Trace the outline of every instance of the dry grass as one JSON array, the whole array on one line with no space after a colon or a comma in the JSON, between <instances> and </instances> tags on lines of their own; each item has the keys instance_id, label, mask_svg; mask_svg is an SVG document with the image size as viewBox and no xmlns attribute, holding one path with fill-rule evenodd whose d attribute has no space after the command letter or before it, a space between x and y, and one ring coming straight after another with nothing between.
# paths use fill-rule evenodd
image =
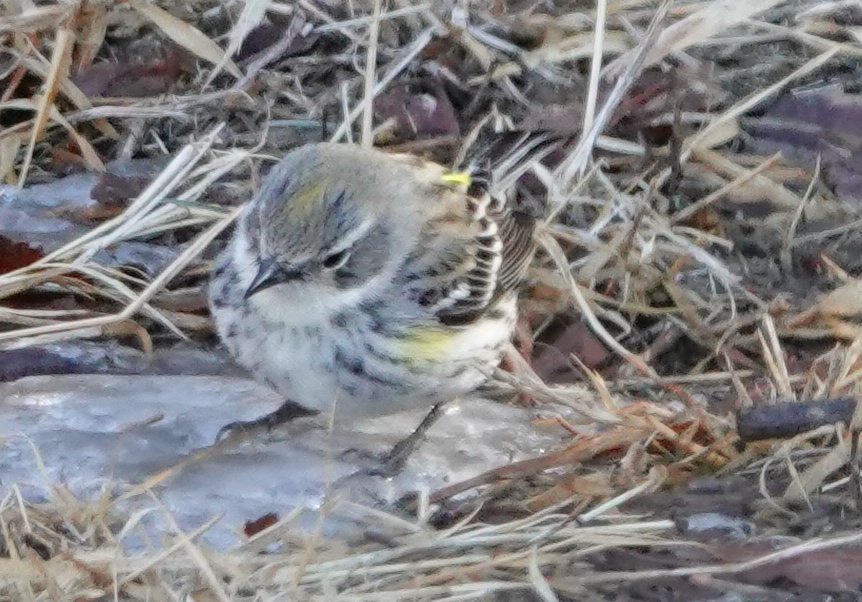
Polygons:
<instances>
[{"instance_id":1,"label":"dry grass","mask_svg":"<svg viewBox=\"0 0 862 602\"><path fill-rule=\"evenodd\" d=\"M582 320L590 326L586 344L616 359L616 370L602 372L571 357L585 384L549 384L524 361L500 377L502 388L571 406L584 418L564 425L573 434L570 447L430 494L412 520L387 515L385 536L351 543L298 536L289 516L232 551L215 552L195 543L201 532L182 534L155 500L153 510L171 533L161 547L129 549L123 545L141 529L142 515L124 516L111 500L83 504L59 489L48 504L25 503L12 488L0 509L4 553L0 561L0 600L542 600L639 599L637 583L681 583L757 595L732 577L858 543L859 533L802 539L778 551L719 553L677 531L666 508L653 519L638 515L635 501L703 474L740 476L762 491L754 512L778 534L819 495L842 493L848 506L853 439L842 426L829 426L782 443L739 452L726 406L703 403L709 394L737 398L740 406L778 399L856 395L859 390L859 329L848 318L858 306L857 281L826 256L826 278L845 285L815 304L792 287L751 286L760 264L736 249L735 218L760 203L770 207L758 237L777 231L782 263L792 264L802 217L856 224L859 217L818 184L819 165L796 169L779 155L759 157L736 151L746 115L793 86L835 76L862 55L857 28L832 18L840 3L755 0L744 2L598 1L595 7L491 1L466 3L346 2L201 1L46 3L10 0L0 14L5 90L0 109L24 111L0 129L0 176L19 187L54 173L58 148L84 169L100 173L111 158L171 156L168 166L121 212L43 258L0 274L0 350L72 339L134 334L150 349L153 338L198 336L158 303L176 287L201 287L209 265L202 253L236 218L237 202L215 203L213 189L247 199L259 181L259 167L298 143L325 137L422 153L450 163L472 155L499 132L516 129L562 141L556 145L525 146L519 159L497 168L496 182L543 202L550 215L541 236L545 253L533 270L521 350L565 340L556 335ZM174 262L153 279L106 268L93 257L119 241L170 235L188 242ZM84 94L74 76L111 55L124 67L129 86L160 76L169 88L123 97ZM385 98L451 104L458 126L438 114L430 125L400 123L395 111L372 113ZM76 310L48 311L27 301L58 289L99 302ZM630 551L667 560L664 568L621 570L606 558ZM788 347L803 338L828 343L798 366L788 366ZM282 25L260 52L240 56L243 42L265 37L257 27L265 18ZM506 504L518 509L518 519L487 519ZM133 55L151 50L149 70L134 70ZM665 126L672 132L658 145L648 139ZM440 504L456 516L441 526ZM456 496L479 489L483 502Z\"/></svg>"}]
</instances>

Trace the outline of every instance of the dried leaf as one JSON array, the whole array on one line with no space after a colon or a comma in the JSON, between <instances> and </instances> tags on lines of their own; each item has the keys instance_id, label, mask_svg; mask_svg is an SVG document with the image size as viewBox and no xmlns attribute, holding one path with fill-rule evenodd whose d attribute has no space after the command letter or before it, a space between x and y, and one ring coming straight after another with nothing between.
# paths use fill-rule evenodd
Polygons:
<instances>
[{"instance_id":1,"label":"dried leaf","mask_svg":"<svg viewBox=\"0 0 862 602\"><path fill-rule=\"evenodd\" d=\"M663 123L669 123L674 111L678 110L686 112L707 112L725 99L727 95L714 81L711 65L701 65L695 67L682 65L670 71L658 68L645 69L631 89L628 96L620 104L612 121L617 122L624 118L647 125L656 118L663 119Z\"/></svg>"},{"instance_id":2,"label":"dried leaf","mask_svg":"<svg viewBox=\"0 0 862 602\"><path fill-rule=\"evenodd\" d=\"M216 65L223 64L229 73L238 78L242 77L242 73L234 63L217 44L196 28L181 20L159 7L140 0L134 0L129 4L141 14L152 21L168 37L197 56Z\"/></svg>"},{"instance_id":3,"label":"dried leaf","mask_svg":"<svg viewBox=\"0 0 862 602\"><path fill-rule=\"evenodd\" d=\"M92 206L83 206L61 207L49 213L63 217L74 223L85 223L95 221L102 221L113 218L121 214L136 197L149 185L151 179L146 177L124 176L105 172L90 192L90 197L99 204Z\"/></svg>"},{"instance_id":4,"label":"dried leaf","mask_svg":"<svg viewBox=\"0 0 862 602\"><path fill-rule=\"evenodd\" d=\"M575 369L570 355L576 355L587 368L595 368L607 362L612 355L599 338L582 322L575 322L554 338L552 344L536 345L540 352L532 364L534 370L544 381L554 383L579 381L582 377L580 370Z\"/></svg>"},{"instance_id":5,"label":"dried leaf","mask_svg":"<svg viewBox=\"0 0 862 602\"><path fill-rule=\"evenodd\" d=\"M781 3L781 0L750 0L743 2L736 0L720 0L704 3L704 8L664 29L655 44L647 54L644 65L648 66L656 63L667 56L685 49L690 46L746 21L755 15ZM625 67L631 60L633 50L619 57L606 67L605 74L612 77L620 74Z\"/></svg>"},{"instance_id":6,"label":"dried leaf","mask_svg":"<svg viewBox=\"0 0 862 602\"><path fill-rule=\"evenodd\" d=\"M746 581L755 583L764 584L783 578L802 586L826 592L838 592L857 591L862 585L862 565L859 561L860 548L851 546L846 546L807 552L802 552L788 559L762 565L743 574ZM739 562L750 561L776 551L773 547L762 544L745 544L739 545L726 543L712 547L717 556L728 562Z\"/></svg>"},{"instance_id":7,"label":"dried leaf","mask_svg":"<svg viewBox=\"0 0 862 602\"><path fill-rule=\"evenodd\" d=\"M695 68L682 65L670 71L654 68L645 70L633 85L627 97L622 100L609 123L612 128L609 134L627 139L637 139L639 135L658 137L658 140L647 140L657 147L666 143L676 111L706 112L725 98L726 94L713 80L711 69L707 65ZM583 82L565 85L559 85L552 87L537 85L518 127L522 130L548 132L564 135L577 135L582 129L585 98ZM613 87L605 82L599 89L600 104ZM676 134L684 136L695 131L693 125Z\"/></svg>"},{"instance_id":8,"label":"dried leaf","mask_svg":"<svg viewBox=\"0 0 862 602\"><path fill-rule=\"evenodd\" d=\"M763 154L779 151L789 160L803 167L809 168L821 159L821 179L841 197L862 202L862 111L862 95L844 93L840 87L827 86L812 90L808 89L789 93L780 98L761 117L745 120L744 127L749 136L746 142L748 152Z\"/></svg>"},{"instance_id":9,"label":"dried leaf","mask_svg":"<svg viewBox=\"0 0 862 602\"><path fill-rule=\"evenodd\" d=\"M134 98L156 96L168 92L181 75L179 52L170 52L164 61L147 65L136 65L125 63L99 63L81 71L72 80L88 97L121 97Z\"/></svg>"},{"instance_id":10,"label":"dried leaf","mask_svg":"<svg viewBox=\"0 0 862 602\"><path fill-rule=\"evenodd\" d=\"M799 585L828 592L858 591L862 585L862 565L859 561L861 549L856 548L837 549L817 551L802 555L783 565L785 577Z\"/></svg>"},{"instance_id":11,"label":"dried leaf","mask_svg":"<svg viewBox=\"0 0 862 602\"><path fill-rule=\"evenodd\" d=\"M79 10L76 16L75 22L80 31L77 41L77 68L82 69L90 66L101 48L107 31L108 19L108 12L106 4L94 2L84 2L77 5Z\"/></svg>"},{"instance_id":12,"label":"dried leaf","mask_svg":"<svg viewBox=\"0 0 862 602\"><path fill-rule=\"evenodd\" d=\"M0 274L8 273L20 269L29 265L40 259L44 256L41 249L32 247L26 243L22 242L16 243L4 236L0 236Z\"/></svg>"},{"instance_id":13,"label":"dried leaf","mask_svg":"<svg viewBox=\"0 0 862 602\"><path fill-rule=\"evenodd\" d=\"M233 57L242 46L247 37L262 21L272 0L245 0L243 6L242 10L235 24L228 35L229 42L226 52L226 57Z\"/></svg>"},{"instance_id":14,"label":"dried leaf","mask_svg":"<svg viewBox=\"0 0 862 602\"><path fill-rule=\"evenodd\" d=\"M151 178L146 177L126 176L108 173L101 177L90 193L91 198L103 206L108 207L121 206L125 207L149 185Z\"/></svg>"},{"instance_id":15,"label":"dried leaf","mask_svg":"<svg viewBox=\"0 0 862 602\"><path fill-rule=\"evenodd\" d=\"M401 85L375 99L374 106L375 117L382 122L391 121L392 126L389 133L398 142L448 134L459 135L460 129L454 110L447 96L442 91L432 90L425 86L411 86Z\"/></svg>"},{"instance_id":16,"label":"dried leaf","mask_svg":"<svg viewBox=\"0 0 862 602\"><path fill-rule=\"evenodd\" d=\"M248 34L236 55L237 61L244 65L255 59L259 55L280 41L285 35L289 35L285 26L272 23L265 23L256 27ZM288 46L280 56L273 58L274 62L285 58L302 54L311 49L320 37L321 33L313 29L303 29L294 36Z\"/></svg>"},{"instance_id":17,"label":"dried leaf","mask_svg":"<svg viewBox=\"0 0 862 602\"><path fill-rule=\"evenodd\" d=\"M274 513L268 513L254 520L245 522L243 532L248 537L252 537L277 523L279 519L278 514Z\"/></svg>"}]
</instances>

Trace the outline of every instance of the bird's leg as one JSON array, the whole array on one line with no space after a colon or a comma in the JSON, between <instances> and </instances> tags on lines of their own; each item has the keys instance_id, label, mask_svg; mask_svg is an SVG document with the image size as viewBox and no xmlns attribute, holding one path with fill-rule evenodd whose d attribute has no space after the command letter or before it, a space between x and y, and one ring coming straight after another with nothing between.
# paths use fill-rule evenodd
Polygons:
<instances>
[{"instance_id":1,"label":"bird's leg","mask_svg":"<svg viewBox=\"0 0 862 602\"><path fill-rule=\"evenodd\" d=\"M395 476L403 470L409 458L424 438L428 430L443 415L443 407L446 402L442 402L435 405L412 433L400 441L383 457L381 466L367 471L368 475L381 476L387 478Z\"/></svg>"},{"instance_id":2,"label":"bird's leg","mask_svg":"<svg viewBox=\"0 0 862 602\"><path fill-rule=\"evenodd\" d=\"M281 406L274 411L259 418L246 421L238 421L232 422L222 427L216 436L216 442L220 441L224 438L240 432L252 432L264 430L268 432L277 426L299 418L315 415L320 412L306 408L290 400L286 400Z\"/></svg>"}]
</instances>

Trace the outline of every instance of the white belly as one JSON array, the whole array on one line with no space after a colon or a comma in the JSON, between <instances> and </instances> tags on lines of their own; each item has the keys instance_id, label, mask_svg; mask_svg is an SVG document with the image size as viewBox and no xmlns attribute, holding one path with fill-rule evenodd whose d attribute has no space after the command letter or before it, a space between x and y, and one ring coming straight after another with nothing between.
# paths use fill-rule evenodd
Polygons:
<instances>
[{"instance_id":1,"label":"white belly","mask_svg":"<svg viewBox=\"0 0 862 602\"><path fill-rule=\"evenodd\" d=\"M479 387L498 363L514 326L516 311L515 296L503 301L498 308L506 319L480 321L448 337L411 337L407 340L380 332L375 323L391 327L398 314L384 307L376 321L360 311L343 312L347 323L332 320L332 308L306 303L287 302L276 289L264 290L245 303L242 297L255 272L252 266L244 266L232 276L226 272L213 278L211 293L211 309L221 337L238 362L275 388L286 398L309 408L328 413L335 407L337 417L383 415L451 400ZM414 325L409 321L403 324L405 329Z\"/></svg>"},{"instance_id":2,"label":"white belly","mask_svg":"<svg viewBox=\"0 0 862 602\"><path fill-rule=\"evenodd\" d=\"M403 351L397 342L389 346L385 337L357 330L339 332L327 326L296 327L284 324L280 329L252 314L238 323L235 313L213 310L226 343L239 362L276 389L285 397L306 407L329 413L334 407L338 417L383 415L451 400L480 386L500 360L500 350L510 333L498 323L465 332L454 339L445 363L421 359L408 367L406 360L394 364L388 360L373 357L356 339L371 339L380 354L396 356ZM233 328L233 336L226 335Z\"/></svg>"}]
</instances>

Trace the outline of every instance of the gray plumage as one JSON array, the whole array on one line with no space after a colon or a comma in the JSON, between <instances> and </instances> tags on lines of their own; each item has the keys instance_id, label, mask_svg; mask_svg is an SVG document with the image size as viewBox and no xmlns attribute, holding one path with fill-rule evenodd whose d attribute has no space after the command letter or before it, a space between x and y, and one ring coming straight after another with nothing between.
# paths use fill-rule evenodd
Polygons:
<instances>
[{"instance_id":1,"label":"gray plumage","mask_svg":"<svg viewBox=\"0 0 862 602\"><path fill-rule=\"evenodd\" d=\"M337 407L336 415L376 415L448 401L480 386L499 362L516 324L516 294L533 254L534 220L513 213L503 198L480 191L468 193L443 167L408 155L395 155L348 145L318 144L297 148L275 166L241 218L230 244L218 261L211 288L211 307L220 335L239 361L300 406L322 411Z\"/></svg>"}]
</instances>

